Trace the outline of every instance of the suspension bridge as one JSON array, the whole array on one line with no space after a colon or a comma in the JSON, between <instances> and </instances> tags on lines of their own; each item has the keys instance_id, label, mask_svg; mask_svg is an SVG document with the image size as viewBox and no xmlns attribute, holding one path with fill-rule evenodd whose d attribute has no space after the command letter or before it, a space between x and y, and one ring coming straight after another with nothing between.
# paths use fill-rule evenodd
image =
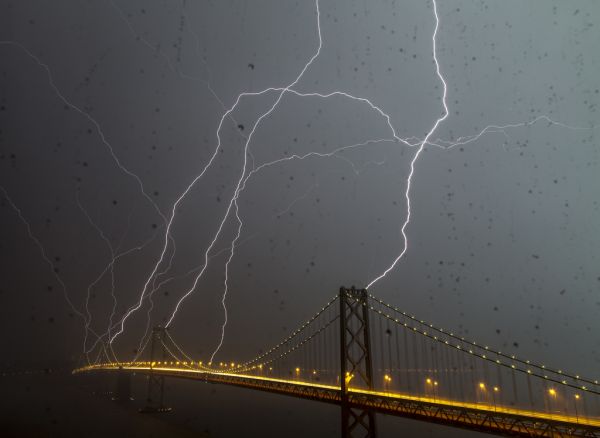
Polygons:
<instances>
[{"instance_id":1,"label":"suspension bridge","mask_svg":"<svg viewBox=\"0 0 600 438\"><path fill-rule=\"evenodd\" d=\"M600 437L600 385L598 381L517 357L468 340L419 319L377 298L364 289L341 288L339 293L288 337L265 352L244 363L208 363L193 360L182 351L165 328L156 327L135 362L113 361L88 365L74 370L74 374L105 371L118 372L121 376L135 373L148 374L147 411L164 411L163 399L164 378L173 377L258 390L340 405L342 437L377 437L376 414L386 414L503 436L540 437Z\"/></svg>"}]
</instances>

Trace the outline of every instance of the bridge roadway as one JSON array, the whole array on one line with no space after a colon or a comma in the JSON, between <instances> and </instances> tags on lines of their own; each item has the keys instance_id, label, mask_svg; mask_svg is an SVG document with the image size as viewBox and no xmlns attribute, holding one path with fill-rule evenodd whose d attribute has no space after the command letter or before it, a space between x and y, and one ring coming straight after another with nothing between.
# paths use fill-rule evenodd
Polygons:
<instances>
[{"instance_id":1,"label":"bridge roadway","mask_svg":"<svg viewBox=\"0 0 600 438\"><path fill-rule=\"evenodd\" d=\"M417 396L398 393L348 388L348 399L351 407L368 408L381 413L505 436L540 437L600 437L600 419L581 416L574 417L557 413L548 413L480 403L467 403L454 400ZM280 379L261 376L214 371L204 368L197 368L187 365L151 365L147 361L139 363L111 363L84 367L74 370L72 374L100 371L123 371L147 374L151 371L157 375L203 381L209 383L224 384L335 404L341 404L341 387L307 381Z\"/></svg>"}]
</instances>

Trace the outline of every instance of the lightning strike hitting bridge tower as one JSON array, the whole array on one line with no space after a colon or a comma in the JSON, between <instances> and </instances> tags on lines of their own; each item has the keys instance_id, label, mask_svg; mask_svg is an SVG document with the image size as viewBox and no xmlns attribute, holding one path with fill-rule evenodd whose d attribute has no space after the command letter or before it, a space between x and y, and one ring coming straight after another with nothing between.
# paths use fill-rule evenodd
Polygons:
<instances>
[{"instance_id":1,"label":"lightning strike hitting bridge tower","mask_svg":"<svg viewBox=\"0 0 600 438\"><path fill-rule=\"evenodd\" d=\"M351 381L353 386L373 390L373 375L369 318L368 293L366 289L358 289L341 287L339 292L340 310L340 358L341 370L340 374L341 396L341 426L343 438L361 437L376 438L376 429L375 413L371 410L352 405L349 401L348 388Z\"/></svg>"}]
</instances>

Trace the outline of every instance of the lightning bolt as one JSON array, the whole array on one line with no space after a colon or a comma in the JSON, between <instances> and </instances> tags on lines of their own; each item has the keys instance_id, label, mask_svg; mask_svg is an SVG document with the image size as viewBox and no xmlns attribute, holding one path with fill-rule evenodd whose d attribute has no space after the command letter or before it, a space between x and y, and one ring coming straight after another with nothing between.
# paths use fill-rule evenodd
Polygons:
<instances>
[{"instance_id":1,"label":"lightning bolt","mask_svg":"<svg viewBox=\"0 0 600 438\"><path fill-rule=\"evenodd\" d=\"M229 266L235 252L235 245L241 234L243 223L239 215L238 199L240 194L244 189L249 178L254 174L266 166L293 159L303 159L309 156L331 156L340 151L337 150L328 154L310 153L300 157L296 155L263 165L256 169L250 172L248 176L244 179L245 171L245 167L227 211L221 227L227 218L232 204L232 202L235 206L235 216L237 223L237 232L232 243L232 249L229 257L225 265L225 288L221 303L224 310L224 322L221 328L221 335L220 340L216 348L211 355L210 362L212 362L216 354L223 344L225 328L228 322L227 309L225 303L228 290L229 270ZM294 82L280 92L279 98L270 110L258 119L248 139L250 139L259 122L273 110L285 92L291 92L302 97L311 97L329 98L335 96L341 96L367 104L385 118L395 140L406 144L410 146L410 143L398 136L389 115L385 113L368 99L357 97L344 92L338 91L326 94L316 93L301 93L291 89L299 81L303 74L320 52L322 45L322 40L320 22L319 2L316 0L317 22L319 45L317 52L305 66L303 70ZM425 144L439 123L447 117L448 112L446 107L446 112L442 119L437 122L434 128L430 131L421 144L411 164L412 169L414 162L423 149ZM169 321L169 325L176 313L180 303L196 288L196 282L178 304ZM434 34L434 53L435 51L435 32L437 32L437 24ZM364 144L359 144L355 146L363 146ZM439 71L438 65L438 74L441 78Z\"/></svg>"},{"instance_id":2,"label":"lightning bolt","mask_svg":"<svg viewBox=\"0 0 600 438\"><path fill-rule=\"evenodd\" d=\"M85 326L86 323L86 317L73 303L69 295L66 284L58 273L57 268L47 255L46 249L40 240L34 233L30 224L24 216L21 210L13 201L5 187L0 186L0 190L11 207L16 213L21 222L25 225L29 238L32 240L38 249L43 261L47 264L51 271L53 276L60 286L62 290L64 298L72 312L82 319ZM99 339L99 335L91 329L88 330ZM104 347L105 356L109 357Z\"/></svg>"},{"instance_id":3,"label":"lightning bolt","mask_svg":"<svg viewBox=\"0 0 600 438\"><path fill-rule=\"evenodd\" d=\"M299 202L309 196L313 191L319 187L319 183L318 183L315 178L315 182L310 186L306 192L297 198L292 201L285 209L280 211L275 214L276 217L279 218L291 210L295 204Z\"/></svg>"},{"instance_id":4,"label":"lightning bolt","mask_svg":"<svg viewBox=\"0 0 600 438\"><path fill-rule=\"evenodd\" d=\"M98 277L88 286L84 308L86 313L85 330L83 345L83 351L86 356L89 364L89 356L87 352L87 344L89 329L92 320L92 316L89 307L89 302L92 290L100 281L106 272L110 271L111 289L111 294L113 301L113 309L116 304L115 287L114 265L115 257L115 251L110 240L94 221L81 203L79 190L78 190L75 197L77 206L84 215L89 223L98 233L101 239L106 245L109 251L111 260L107 266L108 269L104 269Z\"/></svg>"},{"instance_id":5,"label":"lightning bolt","mask_svg":"<svg viewBox=\"0 0 600 438\"><path fill-rule=\"evenodd\" d=\"M23 51L41 67L45 70L49 84L52 89L60 100L67 106L81 115L91 123L95 128L102 142L105 146L114 162L121 171L130 177L135 180L142 194L164 221L166 221L165 217L162 213L158 206L145 190L143 183L139 176L134 173L124 166L116 154L113 147L108 141L98 121L91 116L90 114L74 104L65 97L56 85L50 69L48 65L35 55L26 47L20 43L12 41L0 41L0 45L11 45L19 48Z\"/></svg>"},{"instance_id":6,"label":"lightning bolt","mask_svg":"<svg viewBox=\"0 0 600 438\"><path fill-rule=\"evenodd\" d=\"M145 189L141 178L126 167L123 164L115 152L113 147L106 137L98 121L87 112L67 99L55 83L50 67L34 54L25 46L19 42L2 40L0 46L11 46L16 47L26 53L28 57L34 61L45 70L48 82L51 88L59 99L68 107L75 111L89 121L94 127L106 149L118 168L125 174L132 178L137 184L143 197L150 203L156 212L166 224L166 218L163 214L158 206L148 194ZM42 256L46 258L41 244L33 234L28 223L22 215L20 211L8 196L7 192L3 189L5 195L23 222L27 225L29 234L32 239L40 248L42 252ZM60 282L70 307L79 315L87 319L82 313L75 309L66 292L66 287L61 279ZM87 330L88 326L86 324L86 332L85 336L87 337Z\"/></svg>"},{"instance_id":7,"label":"lightning bolt","mask_svg":"<svg viewBox=\"0 0 600 438\"><path fill-rule=\"evenodd\" d=\"M316 52L305 65L298 76L286 88L270 88L257 92L246 92L239 94L234 103L221 117L217 130L217 144L211 157L202 170L192 181L174 203L167 224L163 248L157 262L145 282L137 304L131 307L121 320L119 329L110 339L111 344L124 330L124 325L128 318L141 307L150 282L163 262L168 243L168 238L175 216L177 208L190 191L211 166L217 155L221 145L220 133L225 120L237 107L243 97L263 95L272 91L278 91L279 93L275 101L268 111L262 114L254 124L246 140L244 147L244 160L242 173L238 181L233 197L229 203L228 207L215 235L207 249L204 256L204 265L195 279L192 286L178 301L173 312L166 325L169 328L183 301L193 292L208 266L208 257L222 231L245 176L248 160L249 145L253 135L262 120L270 115L278 105L286 91L298 83L301 78L320 53L322 45L319 4L316 0L317 21L319 44Z\"/></svg>"},{"instance_id":8,"label":"lightning bolt","mask_svg":"<svg viewBox=\"0 0 600 438\"><path fill-rule=\"evenodd\" d=\"M320 17L319 0L315 0L315 6L317 18L318 46L315 54L309 60L305 65L294 81L280 91L278 97L268 111L262 114L257 120L251 130L244 147L244 162L242 174L238 181L234 194L234 196L230 202L224 217L214 238L207 250L205 254L205 264L199 275L196 278L193 285L180 299L166 325L168 328L173 320L181 304L195 289L197 284L208 264L208 255L214 244L218 238L227 219L232 206L235 204L236 216L239 225L237 231L241 230L241 222L238 213L237 199L246 174L249 145L252 138L257 128L263 120L271 114L279 104L286 92L287 92L299 82L304 74L321 52L323 42L320 23ZM239 231L234 240L234 243L239 239Z\"/></svg>"},{"instance_id":9,"label":"lightning bolt","mask_svg":"<svg viewBox=\"0 0 600 438\"><path fill-rule=\"evenodd\" d=\"M150 238L140 244L122 252L118 252L121 245L116 249L114 257L104 268L97 278L88 286L88 290L92 288L105 276L107 272L112 271L119 260L135 252L138 252L143 250L155 240L158 232L157 229ZM110 338L110 333L116 326L113 322L116 312L117 300L115 295L113 295L113 304L109 318L107 330L97 338L93 345L84 352L88 354L95 349L99 342L106 338Z\"/></svg>"},{"instance_id":10,"label":"lightning bolt","mask_svg":"<svg viewBox=\"0 0 600 438\"><path fill-rule=\"evenodd\" d=\"M225 111L225 105L221 99L216 93L212 87L209 80L205 78L191 75L183 71L175 65L170 57L161 50L160 46L153 44L146 38L137 31L125 13L113 0L108 0L111 6L117 13L126 25L131 34L135 37L135 39L161 57L165 62L171 71L183 79L203 82L213 97ZM190 27L190 32L196 40L197 44L196 50L199 50L200 40L197 34L193 32ZM202 56L199 56L205 67L208 77L210 74L210 70L207 63ZM186 2L182 2L181 11L186 21L189 21L186 14L184 4ZM236 123L235 119L231 119Z\"/></svg>"},{"instance_id":11,"label":"lightning bolt","mask_svg":"<svg viewBox=\"0 0 600 438\"><path fill-rule=\"evenodd\" d=\"M86 319L83 346L83 350L89 362L89 354L102 339L110 332L117 305L117 298L115 294L115 275L114 271L117 261L135 251L142 250L153 241L156 236L156 231L152 237L142 244L125 251L119 252L125 238L129 230L130 225L131 213L128 218L128 225L127 229L123 234L115 250L110 240L103 231L92 218L81 202L79 189L75 197L77 206L86 218L88 222L97 232L101 239L106 245L110 254L110 259L108 263L96 278L88 285L87 290L85 304ZM87 348L88 335L90 331L90 327L92 320L92 315L89 308L89 302L92 289L103 279L107 272L110 273L110 293L112 300L112 304L111 313L109 319L107 332L100 336L89 351ZM116 362L119 362L111 344L108 346Z\"/></svg>"},{"instance_id":12,"label":"lightning bolt","mask_svg":"<svg viewBox=\"0 0 600 438\"><path fill-rule=\"evenodd\" d=\"M411 214L411 199L410 194L412 181L415 170L415 165L425 146L431 136L436 131L438 127L448 116L449 112L446 101L447 95L447 85L445 79L441 73L440 66L437 56L436 41L437 34L439 27L439 17L437 11L437 7L436 0L433 0L433 10L435 17L435 26L432 38L433 52L433 57L436 68L437 75L443 85L443 93L442 100L444 111L441 117L437 118L432 128L427 134L419 146L410 163L410 170L408 175L405 193L405 197L407 205L407 211L406 218L401 228L401 233L403 237L403 247L401 251L388 268L384 270L381 274L372 280L366 287L367 290L387 275L390 271L394 269L397 264L403 257L408 249L408 238L406 232L406 228L410 222Z\"/></svg>"},{"instance_id":13,"label":"lightning bolt","mask_svg":"<svg viewBox=\"0 0 600 438\"><path fill-rule=\"evenodd\" d=\"M208 256L215 244L230 214L232 207L235 207L238 228L241 232L239 212L237 201L249 177L264 167L276 163L268 163L247 173L248 156L252 157L248 146L252 136L262 120L274 111L285 93L290 93L302 97L309 97L330 98L336 96L343 97L365 103L384 117L391 131L393 140L403 143L411 147L419 146L414 159L411 163L411 174L407 185L410 191L410 184L414 170L414 164L433 133L437 130L437 125L447 117L447 110L444 117L437 121L435 126L428 134L425 139L416 142L401 138L396 134L396 130L391 122L390 116L367 99L354 96L348 93L337 91L328 94L314 93L302 93L293 89L308 68L319 54L322 43L319 14L317 16L317 25L319 41L319 48L316 54L311 58L294 82L283 88L272 87L258 92L247 92L239 94L232 107L228 109L222 117L217 130L217 146L211 158L202 171L178 198L174 204L168 224L163 251L144 285L137 304L131 307L122 320L120 330L111 339L111 343L124 329L124 323L130 316L140 308L146 296L151 296L154 290L148 291L148 287L164 259L164 255L168 245L168 237L175 215L177 208L194 185L201 179L213 162L221 142L220 134L225 118L230 117L242 98L258 96L272 92L279 93L274 105L257 120L246 142L244 149L244 164L242 173L226 212L214 237L207 249L204 256L205 262L203 267L195 279L192 286L177 303L168 323L170 325L184 300L194 291L208 264ZM436 21L436 33L433 38L434 45L440 20L435 9ZM329 156L333 154L321 154L316 152L308 154L305 158L309 156ZM437 61L437 54L434 53L438 75L443 80ZM443 148L455 146L457 144L447 142L446 146L436 144L434 145ZM289 159L304 159L299 156L295 156L275 161L285 161ZM476 141L477 135L463 140L465 142ZM237 233L232 245L233 251L240 233ZM491 126L478 135L493 131ZM316 0L317 15L319 6Z\"/></svg>"},{"instance_id":14,"label":"lightning bolt","mask_svg":"<svg viewBox=\"0 0 600 438\"><path fill-rule=\"evenodd\" d=\"M0 190L9 204L16 213L19 218L26 228L30 238L38 248L41 256L51 270L54 277L61 287L62 289L65 300L73 312L85 321L86 319L83 313L76 308L71 299L67 290L67 286L58 274L55 266L47 255L45 248L41 242L33 232L30 223L25 218L21 210L13 201L6 189L2 186L0 186Z\"/></svg>"},{"instance_id":15,"label":"lightning bolt","mask_svg":"<svg viewBox=\"0 0 600 438\"><path fill-rule=\"evenodd\" d=\"M150 303L154 303L151 299L152 295L167 284L173 281L186 278L191 275L198 272L202 269L203 265L200 265L179 276L173 276L165 279L156 285L148 295ZM142 350L142 346L149 335L151 318L150 316L154 306L151 306L147 314L147 319L146 328L144 334L141 338L138 347L138 352L135 357L134 362L138 358ZM209 256L209 261L217 257L231 249L231 245L230 247L223 248L217 252ZM243 240L240 244L240 246L255 237L257 233L254 233Z\"/></svg>"},{"instance_id":16,"label":"lightning bolt","mask_svg":"<svg viewBox=\"0 0 600 438\"><path fill-rule=\"evenodd\" d=\"M137 32L135 28L125 13L113 0L109 0L111 7L116 10L119 17L123 20L131 34L140 42L162 58L171 71L183 79L203 82L206 87L214 98L226 112L226 117L230 119L237 127L238 123L232 114L233 109L228 112L224 103L211 86L209 79L193 76L186 73L176 66L168 55L161 50L160 46L154 44ZM147 312L147 316L146 329L142 339L147 335L150 324L150 315L153 309L154 305L152 297L157 288L154 287L157 278L169 272L175 252L175 248L170 259L168 267L160 273L153 272L150 276L152 279L152 289L148 294L149 308ZM142 301L128 309L128 314L124 317L123 322L134 312L140 308L144 298L147 285L145 283L141 297ZM200 40L197 34L192 31L190 26L189 30L196 40L197 44L196 49L199 55L199 50ZM185 9L185 1L182 1L181 10L186 21L189 21ZM208 65L201 55L199 56L205 67L208 77L210 74L210 70ZM168 238L175 247L175 240L168 234ZM163 253L159 258L158 266L162 265ZM212 158L207 167L202 174L209 168L212 163ZM238 133L242 138L247 139L239 130ZM115 337L111 337L111 342L121 333L117 333ZM191 186L195 185L195 181L193 181ZM183 197L188 194L184 192ZM174 220L174 211L172 217Z\"/></svg>"},{"instance_id":17,"label":"lightning bolt","mask_svg":"<svg viewBox=\"0 0 600 438\"><path fill-rule=\"evenodd\" d=\"M435 25L432 37L433 55L437 75L443 86L443 112L423 138L411 137L403 139L399 137L389 115L368 99L340 91L328 93L303 93L294 89L320 53L323 44L321 30L319 0L315 0L318 37L318 48L295 79L285 87L274 87L255 92L246 92L239 94L230 108L226 108L207 80L186 74L173 64L172 60L157 47L137 33L135 29L124 13L110 0L111 5L125 22L136 39L162 57L172 71L184 79L203 81L212 95L225 110L218 125L216 146L212 155L201 171L176 199L167 218L147 193L140 178L123 166L96 120L88 113L68 101L56 87L49 67L20 43L9 41L0 41L0 45L14 45L25 51L37 64L45 69L50 85L59 98L68 106L83 116L94 125L102 141L120 170L135 179L143 195L151 204L164 221L165 227L163 247L155 264L143 285L138 301L128 309L118 323L113 323L116 307L116 298L114 294L114 264L119 258L144 247L137 247L118 254L109 241L77 201L88 220L107 244L111 255L111 260L102 273L88 288L84 315L73 306L63 282L53 270L55 276L61 285L66 299L72 309L85 320L84 352L90 353L101 340L106 338L111 349L113 341L124 331L127 319L142 306L145 299L149 301L146 330L140 342L136 358L146 346L151 313L154 307L152 295L165 284L175 279L196 274L192 285L178 301L167 323L167 328L171 325L182 304L195 290L211 259L225 251L230 251L225 266L225 283L221 302L224 312L224 317L219 344L211 356L211 362L223 344L228 318L227 314L226 299L229 289L229 269L242 232L243 222L239 210L238 201L250 178L267 167L297 160L332 157L345 160L357 171L353 163L340 154L345 151L388 142L401 143L416 150L411 160L404 194L406 201L406 217L400 228L403 244L400 252L385 270L368 284L368 289L393 270L408 251L408 238L406 230L411 220L411 190L418 160L425 147L430 146L447 150L476 141L484 135L490 133L499 133L508 137L506 130L529 126L542 121L564 128L575 130L594 129L567 125L553 120L546 116L539 116L530 121L504 125L489 125L478 133L452 140L432 139L439 126L450 114L446 103L447 87L437 56L436 40L440 23L436 0L432 0ZM279 105L286 93L302 98L310 97L326 99L335 97L349 99L367 105L385 119L392 135L388 138L373 139L360 143L340 147L328 153L312 152L278 159L256 166L250 147L252 138L264 119L270 116ZM242 99L275 93L276 97L269 109L258 117L245 141L243 166L236 186L225 213L211 242L205 251L203 264L179 277L172 277L159 281L171 269L176 250L175 242L170 233L175 220L178 208L190 191L203 177L215 160L221 145L220 133L226 118L237 124L233 114ZM99 336L90 329L91 315L89 308L90 291L109 270L111 275L113 306L106 333ZM231 245L215 254L210 254L233 210L237 227ZM0 187L10 204L27 227L29 235L39 248L45 261L53 268L52 262L47 258L41 242L34 236L29 225L4 188ZM86 349L88 330L97 337L91 349ZM99 354L103 352L108 357L105 347ZM187 355L173 342L180 352ZM199 37L193 34L196 38L199 46ZM203 60L207 70L209 65ZM164 263L166 268L160 270Z\"/></svg>"},{"instance_id":18,"label":"lightning bolt","mask_svg":"<svg viewBox=\"0 0 600 438\"><path fill-rule=\"evenodd\" d=\"M302 155L294 155L265 163L252 170L244 180L241 187L235 192L233 200L235 208L235 219L237 223L237 232L232 242L230 255L225 266L225 278L224 291L221 302L224 312L224 321L221 327L220 339L216 348L211 355L210 362L214 362L214 357L223 344L225 329L228 321L227 308L225 304L228 291L229 266L234 255L236 243L240 236L243 222L239 214L238 201L239 197L244 190L249 179L255 174L267 167L294 160L303 160L310 157L322 158L336 156L344 150L362 147L376 143L396 141L410 147L418 147L410 163L410 171L407 179L405 195L407 203L407 213L406 218L401 228L404 244L400 253L383 273L370 282L367 287L370 287L389 273L404 256L408 248L408 237L406 233L406 229L410 222L411 214L411 201L410 197L412 182L417 161L426 146L434 146L445 150L477 141L482 136L488 133L501 133L507 136L506 130L532 125L542 120L546 121L550 124L572 129L591 129L570 126L553 120L546 116L540 116L531 121L501 126L495 125L489 125L476 134L459 138L454 141L438 139L432 142L431 138L441 124L449 115L447 103L447 84L442 74L437 54L436 40L440 22L437 7L437 3L433 0L433 9L435 20L434 31L432 35L433 57L436 68L436 73L443 86L443 112L422 140L415 137L403 138L399 137L389 115L368 99L355 96L346 92L336 91L327 94L319 93L302 93L289 87L282 91L293 94L299 97L316 97L325 99L335 97L342 97L366 104L384 118L392 134L392 138L382 139L374 139L361 143L341 147L329 153L312 152ZM350 162L356 174L354 163ZM274 89L281 92L283 89Z\"/></svg>"}]
</instances>

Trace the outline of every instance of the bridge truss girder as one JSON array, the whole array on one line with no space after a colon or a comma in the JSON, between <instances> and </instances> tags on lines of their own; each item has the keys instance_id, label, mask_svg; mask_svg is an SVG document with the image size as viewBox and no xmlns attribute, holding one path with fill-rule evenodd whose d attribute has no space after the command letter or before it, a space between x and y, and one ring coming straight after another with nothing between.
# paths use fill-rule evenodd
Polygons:
<instances>
[{"instance_id":1,"label":"bridge truss girder","mask_svg":"<svg viewBox=\"0 0 600 438\"><path fill-rule=\"evenodd\" d=\"M394 398L381 395L351 393L349 399L350 405L367 406L380 413L408 418L433 423L483 432L501 436L514 437L550 437L554 438L573 437L591 437L600 438L600 428L560 421L551 419L535 418L489 410L489 411L449 406L443 404Z\"/></svg>"},{"instance_id":2,"label":"bridge truss girder","mask_svg":"<svg viewBox=\"0 0 600 438\"><path fill-rule=\"evenodd\" d=\"M455 407L423 400L411 400L378 394L357 392L349 390L347 400L351 407L362 409L370 409L374 412L449 426L479 431L500 436L517 437L550 437L554 438L573 437L581 437L600 438L600 428L549 419L541 419L489 410ZM342 400L340 388L314 384L274 379L266 379L254 376L210 373L188 368L163 370L157 367L151 372L166 377L181 378L216 384L222 384L257 390L311 400L340 405ZM123 366L122 371L146 374L151 373L149 366ZM119 365L76 371L76 372L97 371L114 372L119 370Z\"/></svg>"}]
</instances>

